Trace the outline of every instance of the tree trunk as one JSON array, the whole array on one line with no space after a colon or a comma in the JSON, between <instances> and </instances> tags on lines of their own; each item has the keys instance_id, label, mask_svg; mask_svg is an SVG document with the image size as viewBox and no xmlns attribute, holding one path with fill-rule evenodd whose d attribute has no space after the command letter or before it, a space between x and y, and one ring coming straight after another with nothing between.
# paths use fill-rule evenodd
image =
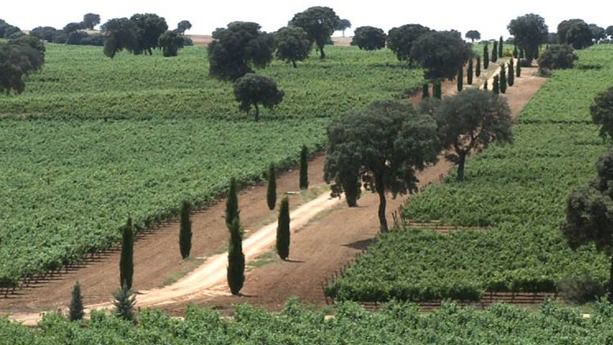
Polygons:
<instances>
[{"instance_id":1,"label":"tree trunk","mask_svg":"<svg viewBox=\"0 0 613 345\"><path fill-rule=\"evenodd\" d=\"M383 178L377 175L376 174L375 179L376 186L375 187L377 192L379 196L379 200L380 202L378 210L378 216L380 224L380 230L383 234L389 230L386 218L386 205L385 188L383 184Z\"/></svg>"},{"instance_id":2,"label":"tree trunk","mask_svg":"<svg viewBox=\"0 0 613 345\"><path fill-rule=\"evenodd\" d=\"M255 121L258 122L259 120L259 108L256 102L255 106L256 112L255 117Z\"/></svg>"},{"instance_id":3,"label":"tree trunk","mask_svg":"<svg viewBox=\"0 0 613 345\"><path fill-rule=\"evenodd\" d=\"M325 57L324 47L323 45L319 47L320 55L320 59L325 59L326 55Z\"/></svg>"},{"instance_id":4,"label":"tree trunk","mask_svg":"<svg viewBox=\"0 0 613 345\"><path fill-rule=\"evenodd\" d=\"M457 173L457 181L464 181L465 169L465 167L466 153L459 153L459 157Z\"/></svg>"},{"instance_id":5,"label":"tree trunk","mask_svg":"<svg viewBox=\"0 0 613 345\"><path fill-rule=\"evenodd\" d=\"M613 256L611 256L610 261L611 261L610 272L609 280L608 285L608 299L609 303L613 303Z\"/></svg>"},{"instance_id":6,"label":"tree trunk","mask_svg":"<svg viewBox=\"0 0 613 345\"><path fill-rule=\"evenodd\" d=\"M292 64L294 68L297 68L297 65L295 60L292 60Z\"/></svg>"}]
</instances>

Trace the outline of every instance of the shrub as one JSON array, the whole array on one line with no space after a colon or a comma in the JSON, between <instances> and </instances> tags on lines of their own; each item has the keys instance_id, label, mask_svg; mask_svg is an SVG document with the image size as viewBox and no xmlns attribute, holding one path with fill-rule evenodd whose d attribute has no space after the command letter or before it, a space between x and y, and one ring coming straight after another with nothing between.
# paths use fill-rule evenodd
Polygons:
<instances>
[{"instance_id":1,"label":"shrub","mask_svg":"<svg viewBox=\"0 0 613 345\"><path fill-rule=\"evenodd\" d=\"M574 50L571 46L566 44L560 45L550 45L541 55L538 60L539 68L542 69L548 69L552 70L557 69L563 69L572 68L574 65L574 63L578 58Z\"/></svg>"},{"instance_id":2,"label":"shrub","mask_svg":"<svg viewBox=\"0 0 613 345\"><path fill-rule=\"evenodd\" d=\"M582 304L598 300L601 297L605 295L606 291L604 284L585 272L583 275L565 278L558 283L558 289L563 298L572 303Z\"/></svg>"}]
</instances>

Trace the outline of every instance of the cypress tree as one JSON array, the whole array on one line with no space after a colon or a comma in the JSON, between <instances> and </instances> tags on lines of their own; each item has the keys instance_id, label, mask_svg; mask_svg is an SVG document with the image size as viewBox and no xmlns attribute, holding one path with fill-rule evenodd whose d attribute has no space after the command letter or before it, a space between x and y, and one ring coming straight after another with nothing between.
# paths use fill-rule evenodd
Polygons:
<instances>
[{"instance_id":1,"label":"cypress tree","mask_svg":"<svg viewBox=\"0 0 613 345\"><path fill-rule=\"evenodd\" d=\"M428 98L430 97L429 90L429 85L428 83L424 83L422 87L422 99Z\"/></svg>"},{"instance_id":2,"label":"cypress tree","mask_svg":"<svg viewBox=\"0 0 613 345\"><path fill-rule=\"evenodd\" d=\"M182 205L180 217L180 228L179 239L180 253L182 258L185 259L190 256L191 249L192 231L191 226L192 224L190 219L191 207L190 203L187 201L183 201Z\"/></svg>"},{"instance_id":3,"label":"cypress tree","mask_svg":"<svg viewBox=\"0 0 613 345\"><path fill-rule=\"evenodd\" d=\"M279 256L282 260L287 260L289 255L290 237L290 220L289 205L289 201L287 197L282 199L279 212L278 224L276 238L276 249Z\"/></svg>"},{"instance_id":4,"label":"cypress tree","mask_svg":"<svg viewBox=\"0 0 613 345\"><path fill-rule=\"evenodd\" d=\"M516 45L514 47L513 54L513 58L517 59L519 56L519 52Z\"/></svg>"},{"instance_id":5,"label":"cypress tree","mask_svg":"<svg viewBox=\"0 0 613 345\"><path fill-rule=\"evenodd\" d=\"M124 286L120 289L114 293L114 304L115 308L114 313L115 316L123 319L129 321L134 321L134 306L136 302L135 297L131 290Z\"/></svg>"},{"instance_id":6,"label":"cypress tree","mask_svg":"<svg viewBox=\"0 0 613 345\"><path fill-rule=\"evenodd\" d=\"M486 79L483 85L483 90L488 90L488 80Z\"/></svg>"},{"instance_id":7,"label":"cypress tree","mask_svg":"<svg viewBox=\"0 0 613 345\"><path fill-rule=\"evenodd\" d=\"M518 63L516 67L516 76L517 78L521 77L521 64L519 60L518 59Z\"/></svg>"},{"instance_id":8,"label":"cypress tree","mask_svg":"<svg viewBox=\"0 0 613 345\"><path fill-rule=\"evenodd\" d=\"M305 190L307 189L309 185L308 174L308 149L305 144L303 146L300 155L300 177L299 186L301 190Z\"/></svg>"},{"instance_id":9,"label":"cypress tree","mask_svg":"<svg viewBox=\"0 0 613 345\"><path fill-rule=\"evenodd\" d=\"M476 63L475 74L476 77L480 77L481 73L481 58L482 57L478 56L475 58L477 59Z\"/></svg>"},{"instance_id":10,"label":"cypress tree","mask_svg":"<svg viewBox=\"0 0 613 345\"><path fill-rule=\"evenodd\" d=\"M520 59L524 59L525 57L525 53L524 49L520 49L519 53L519 57Z\"/></svg>"},{"instance_id":11,"label":"cypress tree","mask_svg":"<svg viewBox=\"0 0 613 345\"><path fill-rule=\"evenodd\" d=\"M242 250L242 231L240 225L239 219L237 216L231 223L229 228L230 232L230 237L228 255L227 279L230 290L233 295L238 295L243 286L245 279L244 271L245 269L245 257Z\"/></svg>"},{"instance_id":12,"label":"cypress tree","mask_svg":"<svg viewBox=\"0 0 613 345\"><path fill-rule=\"evenodd\" d=\"M124 286L128 289L131 289L133 281L133 270L134 272L133 262L134 231L133 230L132 220L129 216L127 223L122 230L122 241L120 263L120 286Z\"/></svg>"},{"instance_id":13,"label":"cypress tree","mask_svg":"<svg viewBox=\"0 0 613 345\"><path fill-rule=\"evenodd\" d=\"M535 51L534 59L538 60L539 59L540 49L540 45Z\"/></svg>"},{"instance_id":14,"label":"cypress tree","mask_svg":"<svg viewBox=\"0 0 613 345\"><path fill-rule=\"evenodd\" d=\"M72 290L71 297L71 301L69 307L69 321L75 321L82 320L84 315L84 308L83 304L81 291L80 287L80 283L77 281Z\"/></svg>"},{"instance_id":15,"label":"cypress tree","mask_svg":"<svg viewBox=\"0 0 613 345\"><path fill-rule=\"evenodd\" d=\"M493 42L493 48L491 54L491 62L497 62L498 56L497 57L498 51L498 44L495 40L495 42Z\"/></svg>"},{"instance_id":16,"label":"cypress tree","mask_svg":"<svg viewBox=\"0 0 613 345\"><path fill-rule=\"evenodd\" d=\"M458 92L462 91L463 87L463 78L464 80L463 73L463 67L461 67L458 69L457 78L457 88Z\"/></svg>"},{"instance_id":17,"label":"cypress tree","mask_svg":"<svg viewBox=\"0 0 613 345\"><path fill-rule=\"evenodd\" d=\"M500 91L502 94L506 93L507 85L507 78L506 69L504 64L501 65L500 78L499 85Z\"/></svg>"},{"instance_id":18,"label":"cypress tree","mask_svg":"<svg viewBox=\"0 0 613 345\"><path fill-rule=\"evenodd\" d=\"M272 210L275 208L277 196L276 185L276 175L275 168L274 164L271 163L269 169L268 175L267 194L267 204L270 210Z\"/></svg>"},{"instance_id":19,"label":"cypress tree","mask_svg":"<svg viewBox=\"0 0 613 345\"><path fill-rule=\"evenodd\" d=\"M483 69L486 70L489 66L489 61L490 59L488 50L488 46L487 42L484 46L483 57Z\"/></svg>"},{"instance_id":20,"label":"cypress tree","mask_svg":"<svg viewBox=\"0 0 613 345\"><path fill-rule=\"evenodd\" d=\"M237 198L236 182L233 177L230 182L228 194L226 203L225 218L227 227L230 228L232 223L234 219L239 219L238 196Z\"/></svg>"},{"instance_id":21,"label":"cypress tree","mask_svg":"<svg viewBox=\"0 0 613 345\"><path fill-rule=\"evenodd\" d=\"M504 37L500 36L498 47L498 55L501 59L503 57L504 49L504 45L503 38Z\"/></svg>"},{"instance_id":22,"label":"cypress tree","mask_svg":"<svg viewBox=\"0 0 613 345\"><path fill-rule=\"evenodd\" d=\"M499 82L499 76L497 75L493 77L493 92L494 94L498 94L500 93Z\"/></svg>"},{"instance_id":23,"label":"cypress tree","mask_svg":"<svg viewBox=\"0 0 613 345\"><path fill-rule=\"evenodd\" d=\"M433 83L433 96L436 98L441 99L442 97L442 87L441 82L442 81L438 80Z\"/></svg>"},{"instance_id":24,"label":"cypress tree","mask_svg":"<svg viewBox=\"0 0 613 345\"><path fill-rule=\"evenodd\" d=\"M515 73L514 68L514 60L512 59L510 59L510 61L508 65L507 82L509 86L513 86L514 84Z\"/></svg>"},{"instance_id":25,"label":"cypress tree","mask_svg":"<svg viewBox=\"0 0 613 345\"><path fill-rule=\"evenodd\" d=\"M473 81L473 62L472 58L470 59L469 60L467 70L467 83L468 85L472 85Z\"/></svg>"}]
</instances>

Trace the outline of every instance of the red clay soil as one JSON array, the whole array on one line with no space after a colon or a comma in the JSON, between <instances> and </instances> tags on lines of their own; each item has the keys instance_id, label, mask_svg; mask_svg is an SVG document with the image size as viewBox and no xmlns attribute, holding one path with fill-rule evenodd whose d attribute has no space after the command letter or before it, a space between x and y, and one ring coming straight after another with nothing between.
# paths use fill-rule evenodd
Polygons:
<instances>
[{"instance_id":1,"label":"red clay soil","mask_svg":"<svg viewBox=\"0 0 613 345\"><path fill-rule=\"evenodd\" d=\"M260 261L253 264L239 297L230 295L200 298L184 303L166 306L162 309L176 315L182 315L189 304L195 304L214 308L223 311L232 311L232 304L247 303L263 307L269 310L280 310L289 298L295 297L305 303L321 306L327 304L321 285L341 268L348 264L374 240L379 231L377 214L378 196L367 191L359 201L359 208L348 208L344 202L328 212L324 213L292 236L290 252L290 261L282 261L271 251L263 256ZM514 117L518 116L523 108L547 79L534 76L537 68L524 68L522 71L524 76L515 80L515 86L507 88L506 96ZM426 169L418 174L421 187L431 183L439 183L453 166L445 160L440 160L437 164ZM388 222L392 223L392 213L406 202L406 197L399 197L395 200L388 200Z\"/></svg>"},{"instance_id":2,"label":"red clay soil","mask_svg":"<svg viewBox=\"0 0 613 345\"><path fill-rule=\"evenodd\" d=\"M192 216L192 228L193 234L191 255L194 259L185 261L181 259L178 243L179 224L176 220L165 224L139 237L135 244L134 257L135 266L134 289L138 291L158 287L171 283L203 262L205 257L224 252L227 246L228 234L224 218L225 198L213 206L198 212ZM60 307L64 307L69 303L71 290L75 282L80 281L85 303L89 305L108 301L112 299L112 294L119 286L118 266L119 268L119 254L118 250L107 252L104 256L89 261L81 267L74 269L28 288L18 290L16 294L4 298L0 296L0 315L4 312L29 312L45 310L55 310ZM248 187L239 193L239 204L242 222L248 237L250 229L256 229L276 219L277 211L269 211L266 201L266 185ZM297 169L279 175L277 182L278 195L290 191L299 191L299 173ZM319 155L309 163L309 175L310 183L313 188L324 186L323 173L324 155ZM306 202L309 194L290 194L290 205L294 208Z\"/></svg>"}]
</instances>

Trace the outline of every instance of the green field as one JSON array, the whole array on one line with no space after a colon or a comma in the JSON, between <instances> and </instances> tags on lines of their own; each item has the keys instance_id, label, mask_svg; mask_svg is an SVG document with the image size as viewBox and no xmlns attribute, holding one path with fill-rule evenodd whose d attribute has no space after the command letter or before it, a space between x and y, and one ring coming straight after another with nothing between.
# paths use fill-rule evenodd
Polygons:
<instances>
[{"instance_id":1,"label":"green field","mask_svg":"<svg viewBox=\"0 0 613 345\"><path fill-rule=\"evenodd\" d=\"M403 212L404 219L420 222L440 221L445 224L487 228L477 231L460 231L452 235L443 235L430 232L407 229L385 235L340 278L328 286L328 293L340 299L371 300L401 299L418 301L443 298L478 299L484 291L557 291L559 280L587 273L603 284L608 281L608 259L589 246L574 253L569 249L558 229L564 218L565 200L571 190L595 177L595 164L598 157L607 151L607 145L598 135L597 127L590 123L589 107L596 93L609 88L613 79L613 46L599 46L580 52L580 66L574 70L558 71L528 104L515 127L515 141L513 145L494 145L467 163L466 182L456 182L454 176L447 177L445 184L431 187L410 199ZM600 65L600 69L581 68L589 65Z\"/></svg>"},{"instance_id":2,"label":"green field","mask_svg":"<svg viewBox=\"0 0 613 345\"><path fill-rule=\"evenodd\" d=\"M329 47L329 58L322 62L314 56L296 69L282 62L275 62L261 73L274 77L286 95L284 102L274 112L264 111L260 123L239 111L233 96L231 84L209 79L205 49L192 47L184 49L178 58L164 59L159 52L150 57L121 54L112 60L104 57L100 48L57 45L47 45L47 60L42 73L33 75L28 82L26 92L18 96L0 96L0 216L0 285L12 285L21 277L43 272L77 260L85 253L107 247L118 240L120 227L131 214L138 228L144 228L175 214L182 201L189 200L202 206L225 190L231 176L247 182L259 179L270 163L286 166L296 161L302 144L316 150L324 143L325 127L330 118L380 99L400 98L406 91L421 85L421 71L404 68L389 51L363 52L355 48Z\"/></svg>"},{"instance_id":3,"label":"green field","mask_svg":"<svg viewBox=\"0 0 613 345\"><path fill-rule=\"evenodd\" d=\"M184 320L174 319L158 311L145 311L140 313L139 326L96 312L85 328L81 322L70 322L56 315L46 316L39 329L31 329L0 319L0 345L52 345L67 344L78 345L101 344L115 345L124 344L145 345L174 344L178 345L227 344L330 344L384 344L388 345L423 344L518 344L532 345L553 344L609 344L613 339L613 332L610 326L613 321L613 306L606 304L597 304L591 318L584 319L578 310L546 303L536 312L505 305L495 305L485 310L464 309L449 303L433 313L421 314L416 306L395 304L390 305L380 312L368 312L354 304L345 304L335 309L333 318L327 318L323 311L315 311L290 303L281 314L273 314L247 306L239 306L233 319L223 319L214 311L192 308L187 311Z\"/></svg>"}]
</instances>

